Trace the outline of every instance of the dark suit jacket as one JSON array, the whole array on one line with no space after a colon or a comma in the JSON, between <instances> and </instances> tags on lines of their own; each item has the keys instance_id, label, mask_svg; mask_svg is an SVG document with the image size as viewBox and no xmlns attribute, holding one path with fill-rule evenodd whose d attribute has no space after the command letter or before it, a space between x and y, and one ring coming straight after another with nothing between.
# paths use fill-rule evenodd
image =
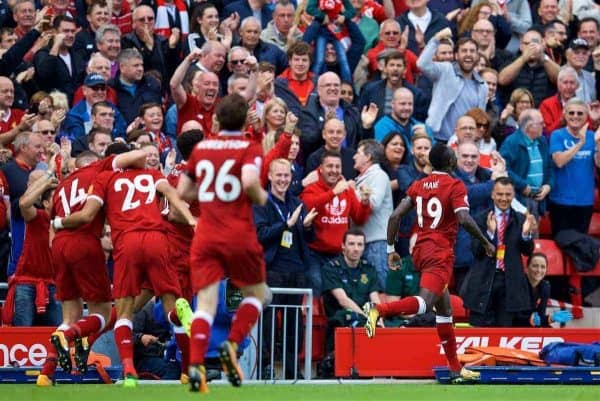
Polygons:
<instances>
[{"instance_id":1,"label":"dark suit jacket","mask_svg":"<svg viewBox=\"0 0 600 401\"><path fill-rule=\"evenodd\" d=\"M248 17L253 16L253 12L247 0L240 0L229 4L224 8L222 14L221 12L220 19L222 20L235 12L239 13L240 22ZM266 5L261 8L261 28L264 29L266 28L268 23L272 18L272 10Z\"/></svg>"},{"instance_id":2,"label":"dark suit jacket","mask_svg":"<svg viewBox=\"0 0 600 401\"><path fill-rule=\"evenodd\" d=\"M85 60L77 52L70 51L71 59L71 68L72 74L70 74L67 66L60 56L53 56L49 54L52 44L40 50L36 53L34 58L35 78L41 89L47 92L57 89L65 93L69 99L69 103L72 103L74 92L83 82L86 65Z\"/></svg>"},{"instance_id":3,"label":"dark suit jacket","mask_svg":"<svg viewBox=\"0 0 600 401\"><path fill-rule=\"evenodd\" d=\"M318 95L315 93L311 94L305 107L303 108L299 118L298 127L302 131L301 144L303 153L306 157L323 145L322 131L325 121L325 113L323 108L320 103ZM346 130L346 140L347 146L355 149L360 140L373 137L373 129L363 130L360 113L354 106L340 99L340 105L343 110L343 119Z\"/></svg>"},{"instance_id":4,"label":"dark suit jacket","mask_svg":"<svg viewBox=\"0 0 600 401\"><path fill-rule=\"evenodd\" d=\"M377 120L383 117L385 109L385 95L387 80L383 79L366 84L363 88L359 98L360 100L359 110L362 110L363 107L370 104L371 102L377 104L379 109L378 111ZM414 106L413 117L420 121L425 121L427 116L428 105L426 97L420 89L406 82L403 82L403 86L412 92L414 97Z\"/></svg>"},{"instance_id":5,"label":"dark suit jacket","mask_svg":"<svg viewBox=\"0 0 600 401\"><path fill-rule=\"evenodd\" d=\"M508 312L517 312L530 310L531 306L529 295L528 281L523 270L521 255L530 256L533 251L534 244L532 239L525 240L522 236L522 227L526 216L511 209L506 228L504 242L506 247L505 254L505 268L506 308ZM481 243L477 240L473 240L473 246L475 261L469 273L466 285L464 285L462 295L465 307L480 313L484 313L488 305L496 269L496 258L487 256ZM475 219L482 232L487 236L487 214L494 209L488 209L479 214ZM496 233L491 241L495 246L498 241Z\"/></svg>"}]
</instances>

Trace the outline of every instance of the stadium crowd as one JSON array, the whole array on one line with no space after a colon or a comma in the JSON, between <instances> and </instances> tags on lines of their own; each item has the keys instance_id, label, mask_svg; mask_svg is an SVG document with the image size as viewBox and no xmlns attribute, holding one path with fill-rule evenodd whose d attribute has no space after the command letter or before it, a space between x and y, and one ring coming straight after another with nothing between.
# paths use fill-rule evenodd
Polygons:
<instances>
[{"instance_id":1,"label":"stadium crowd","mask_svg":"<svg viewBox=\"0 0 600 401\"><path fill-rule=\"evenodd\" d=\"M3 314L3 324L19 326L42 325L58 326L64 321L59 302L66 294L57 293L50 245L53 202L62 202L63 210L85 202L87 191L55 194L52 190L83 164L82 159L101 158L116 142L144 152L118 158L121 168L145 166L175 185L193 145L203 138L214 138L220 129L215 113L221 98L239 93L249 104L244 137L262 144L263 158L260 179L270 196L266 206L253 206L254 219L267 267L267 284L278 287L311 288L325 300L328 316L336 326L364 322L363 302L379 302L378 292L386 293L388 301L417 293L418 272L414 271L410 255L411 237L422 213L442 213L435 204L420 205L401 221L395 249L402 258L401 268L388 268L387 221L413 182L431 173L429 150L438 142L456 150L456 175L467 187L471 214L499 251L490 259L461 227L453 252L455 260L451 293L461 295L473 312L472 325L537 326L570 320L567 314L548 315L539 306L539 290L547 300L550 289L542 281L548 260L536 253L525 272L520 257L531 256L541 217L548 213L553 235L568 229L587 234L593 211L596 169L600 162L600 5L585 0L448 0L205 0L11 0L0 3L0 266L0 280L10 283ZM169 259L181 259L182 252L169 241L190 245L193 231L167 229L168 206L162 202ZM112 271L111 227L105 225L101 239L108 271ZM108 320L110 313L97 301L97 311ZM273 301L300 304L298 296ZM139 332L139 343L145 346L152 340ZM358 266L368 273L347 273ZM170 202L169 189L159 189ZM290 377L295 367L285 366Z\"/></svg>"}]
</instances>

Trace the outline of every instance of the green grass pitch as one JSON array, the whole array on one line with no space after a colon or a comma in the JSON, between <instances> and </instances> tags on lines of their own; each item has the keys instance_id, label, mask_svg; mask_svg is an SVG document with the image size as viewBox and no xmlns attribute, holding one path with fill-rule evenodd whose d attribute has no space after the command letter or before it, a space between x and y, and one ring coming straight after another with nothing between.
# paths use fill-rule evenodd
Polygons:
<instances>
[{"instance_id":1,"label":"green grass pitch","mask_svg":"<svg viewBox=\"0 0 600 401\"><path fill-rule=\"evenodd\" d=\"M187 387L179 385L143 385L133 389L126 389L118 385L76 385L64 384L49 388L38 388L33 385L0 385L0 401L14 401L18 400L37 401L94 401L98 400L117 401L152 401L206 400L274 401L276 400L289 401L301 400L314 401L392 400L397 401L409 400L466 401L474 400L481 401L538 401L600 400L600 385L468 385L458 386L431 384L402 384L390 383L386 384L358 385L352 384L317 385L305 384L281 385L245 385L239 388L222 385L210 386L211 392L207 395L189 392Z\"/></svg>"}]
</instances>

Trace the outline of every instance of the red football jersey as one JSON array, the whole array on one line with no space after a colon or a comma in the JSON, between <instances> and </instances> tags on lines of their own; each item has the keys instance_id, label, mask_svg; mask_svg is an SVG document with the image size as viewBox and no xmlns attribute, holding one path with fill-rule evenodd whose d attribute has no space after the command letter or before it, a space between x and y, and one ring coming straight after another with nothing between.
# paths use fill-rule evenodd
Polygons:
<instances>
[{"instance_id":1,"label":"red football jersey","mask_svg":"<svg viewBox=\"0 0 600 401\"><path fill-rule=\"evenodd\" d=\"M65 217L82 209L89 193L91 193L93 182L100 173L104 171L112 171L116 168L114 164L115 154L103 159L99 160L77 170L60 182L54 192L51 212L52 218L57 217ZM92 222L75 230L63 230L57 231L56 236L75 235L86 233L100 238L102 232L105 219L104 211L100 211Z\"/></svg>"},{"instance_id":2,"label":"red football jersey","mask_svg":"<svg viewBox=\"0 0 600 401\"><path fill-rule=\"evenodd\" d=\"M37 209L35 218L25 224L25 231L22 252L15 270L15 276L26 276L50 280L54 280L54 268L52 262L51 250L49 244L50 217L46 211L42 209Z\"/></svg>"},{"instance_id":3,"label":"red football jersey","mask_svg":"<svg viewBox=\"0 0 600 401\"><path fill-rule=\"evenodd\" d=\"M208 110L203 108L197 97L189 93L188 92L186 102L177 112L177 135L181 134L181 128L186 121L192 120L196 120L202 125L205 136L209 136L212 132L213 116L215 112L217 102Z\"/></svg>"},{"instance_id":4,"label":"red football jersey","mask_svg":"<svg viewBox=\"0 0 600 401\"><path fill-rule=\"evenodd\" d=\"M180 244L187 244L189 251L189 246L191 243L194 233L194 228L186 224L182 224L167 222L166 226L169 237L175 237ZM187 162L181 162L174 167L167 177L169 184L175 188L177 187L181 173L185 173L187 166ZM199 217L199 205L197 201L188 202L191 214L195 217ZM168 208L164 211L168 214Z\"/></svg>"},{"instance_id":5,"label":"red football jersey","mask_svg":"<svg viewBox=\"0 0 600 401\"><path fill-rule=\"evenodd\" d=\"M196 232L221 240L227 238L233 241L244 239L244 235L256 235L252 214L251 201L245 194L242 187L241 178L242 166L250 166L257 169L257 174L260 174L262 159L262 148L260 144L254 141L246 140L241 136L222 136L202 141L197 145L188 161L187 174L198 183L198 199L200 203L200 217L197 225Z\"/></svg>"},{"instance_id":6,"label":"red football jersey","mask_svg":"<svg viewBox=\"0 0 600 401\"><path fill-rule=\"evenodd\" d=\"M411 199L417 213L417 225L416 230L417 238L415 246L419 246L427 242L432 243L439 247L454 247L458 226L458 221L455 213L460 210L469 210L467 191L463 182L445 173L434 172L428 176L414 182L406 192Z\"/></svg>"},{"instance_id":7,"label":"red football jersey","mask_svg":"<svg viewBox=\"0 0 600 401\"><path fill-rule=\"evenodd\" d=\"M156 194L156 186L161 181L167 181L160 171L148 169L133 169L122 171L101 173L94 182L92 191L88 198L95 199L104 205L106 216L112 230L112 240L115 244L122 234L134 231L159 231L164 232L165 228Z\"/></svg>"}]
</instances>

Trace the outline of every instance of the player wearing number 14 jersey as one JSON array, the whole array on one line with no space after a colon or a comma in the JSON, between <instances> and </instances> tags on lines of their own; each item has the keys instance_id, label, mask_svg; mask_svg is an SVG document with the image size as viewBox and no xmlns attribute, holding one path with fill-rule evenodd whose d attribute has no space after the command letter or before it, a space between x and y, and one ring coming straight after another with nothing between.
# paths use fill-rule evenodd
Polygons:
<instances>
[{"instance_id":1,"label":"player wearing number 14 jersey","mask_svg":"<svg viewBox=\"0 0 600 401\"><path fill-rule=\"evenodd\" d=\"M203 141L197 145L188 161L187 174L180 177L178 193L187 199L197 199L200 204L200 215L192 245L190 262L192 286L197 295L197 309L193 317L185 300L178 300L178 315L184 326L191 323L189 382L192 391L207 392L204 356L208 348L210 329L216 312L220 280L227 276L241 289L244 297L234 317L228 339L219 347L219 355L224 371L233 386L241 386L242 373L237 362L237 347L256 322L261 311L267 289L265 282L266 274L262 248L258 241L251 208L252 202L264 205L268 199L266 191L261 187L259 177L262 158L262 150L260 143L244 139L241 131L245 123L248 106L246 101L238 94L224 97L217 107L216 116L221 130L217 136Z\"/></svg>"},{"instance_id":2,"label":"player wearing number 14 jersey","mask_svg":"<svg viewBox=\"0 0 600 401\"><path fill-rule=\"evenodd\" d=\"M55 350L50 349L48 357L37 380L37 386L48 386L52 384L52 379L58 361L66 372L71 370L71 359L69 351L69 341L75 341L75 362L80 373L85 374L87 367L87 354L89 348L83 339L89 335L102 331L109 323L112 297L110 283L100 240L105 218L104 213L98 213L93 221L75 230L62 230L57 232L52 243L52 250L58 299L62 301L63 322L50 337ZM52 218L63 218L82 209L86 201L87 193L97 175L104 171L111 171L129 166L144 166L145 156L143 151L137 150L118 155L110 155L101 161L97 154L89 151L81 153L76 159L76 170L60 182L54 193L51 212ZM81 318L83 299L87 302L89 312L88 316ZM111 153L110 146L107 153Z\"/></svg>"},{"instance_id":3,"label":"player wearing number 14 jersey","mask_svg":"<svg viewBox=\"0 0 600 401\"><path fill-rule=\"evenodd\" d=\"M422 314L432 310L435 305L437 331L448 360L452 381L459 382L478 380L480 374L461 367L456 354L456 341L453 328L450 298L447 287L451 277L454 263L454 246L459 223L473 236L481 242L489 255L494 255L494 247L481 232L469 214L469 207L466 188L462 182L449 174L456 167L456 157L453 150L442 144L436 144L430 151L429 158L434 170L430 175L414 182L409 188L406 196L390 217L387 230L388 252L388 260L391 270L399 267L400 257L394 250L393 244L398 232L400 219L415 206L417 215L416 239L412 254L415 267L421 274L419 295L405 298L399 301L377 305L370 303L365 304L363 309L367 317L366 329L368 337L374 337L377 318L398 315Z\"/></svg>"},{"instance_id":4,"label":"player wearing number 14 jersey","mask_svg":"<svg viewBox=\"0 0 600 401\"><path fill-rule=\"evenodd\" d=\"M54 229L73 228L91 222L103 207L112 232L114 265L113 282L113 295L116 301L117 320L115 324L114 333L125 376L124 386L133 388L137 383L137 375L133 362L132 318L134 310L134 298L140 294L142 284L145 280L150 283L156 295L160 296L167 313L172 309L179 292L179 288L175 272L168 263L168 251L164 225L157 200L157 192L161 193L168 199L171 206L191 225L195 224L195 220L187 207L159 171L147 169L130 169L119 171L106 171L99 174L96 178L82 210L62 218L58 217L53 220Z\"/></svg>"}]
</instances>

